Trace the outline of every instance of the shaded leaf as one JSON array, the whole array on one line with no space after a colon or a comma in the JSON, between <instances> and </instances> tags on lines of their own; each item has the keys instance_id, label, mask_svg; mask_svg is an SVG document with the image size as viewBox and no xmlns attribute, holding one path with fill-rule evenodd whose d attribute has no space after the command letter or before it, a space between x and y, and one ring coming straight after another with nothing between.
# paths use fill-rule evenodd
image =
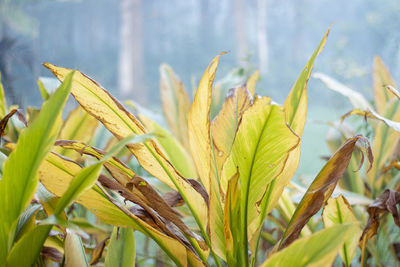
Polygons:
<instances>
[{"instance_id":1,"label":"shaded leaf","mask_svg":"<svg viewBox=\"0 0 400 267\"><path fill-rule=\"evenodd\" d=\"M65 266L68 267L85 266L89 267L84 248L82 243L81 238L74 233L70 231L68 232L67 230L67 234L65 240L65 249L64 247L65 255Z\"/></svg>"},{"instance_id":2,"label":"shaded leaf","mask_svg":"<svg viewBox=\"0 0 400 267\"><path fill-rule=\"evenodd\" d=\"M108 250L104 266L107 267L135 267L135 260L136 254L134 233L132 229L114 227L110 240L110 242L108 246Z\"/></svg>"},{"instance_id":3,"label":"shaded leaf","mask_svg":"<svg viewBox=\"0 0 400 267\"><path fill-rule=\"evenodd\" d=\"M341 224L324 229L314 234L297 240L290 246L274 254L261 265L262 267L275 266L279 267L280 266L284 267L289 266L295 267L306 266L310 267L327 266L331 266L337 254L344 242L355 238L354 232L355 233L358 226L354 224Z\"/></svg>"},{"instance_id":4,"label":"shaded leaf","mask_svg":"<svg viewBox=\"0 0 400 267\"><path fill-rule=\"evenodd\" d=\"M51 247L47 247L45 245L42 249L40 254L44 257L51 259L51 260L56 262L61 263L63 259L63 254L55 248Z\"/></svg>"},{"instance_id":5,"label":"shaded leaf","mask_svg":"<svg viewBox=\"0 0 400 267\"><path fill-rule=\"evenodd\" d=\"M320 209L329 198L333 192L339 179L342 177L349 163L357 142L363 142L367 147L367 154L370 164L372 164L373 159L370 147L367 139L361 135L357 135L347 140L335 153L322 169L309 187L307 191L298 205L295 212L290 221L283 236L279 245L279 249L286 247L296 239L304 226L312 216L320 210Z\"/></svg>"},{"instance_id":6,"label":"shaded leaf","mask_svg":"<svg viewBox=\"0 0 400 267\"><path fill-rule=\"evenodd\" d=\"M58 139L80 141L84 143L88 143L92 139L96 129L98 125L98 121L93 117L88 114L82 107L78 106L73 110L71 111L66 119L58 137ZM60 148L56 148L54 151L73 160L79 159L79 154L71 150Z\"/></svg>"},{"instance_id":7,"label":"shaded leaf","mask_svg":"<svg viewBox=\"0 0 400 267\"><path fill-rule=\"evenodd\" d=\"M400 192L397 192L390 189L387 189L381 193L376 199L373 203L369 205L367 209L369 216L368 222L364 229L364 230L360 239L360 246L364 251L367 241L374 236L377 232L382 216L388 213L388 212L392 214L395 224L400 228L400 217L398 211L397 206L400 202Z\"/></svg>"},{"instance_id":8,"label":"shaded leaf","mask_svg":"<svg viewBox=\"0 0 400 267\"><path fill-rule=\"evenodd\" d=\"M190 106L190 100L185 88L183 84L179 79L170 66L166 64L162 64L160 67L160 90L162 106L163 112L168 124L170 129L175 136L181 143L187 151L189 151L188 130L188 114Z\"/></svg>"},{"instance_id":9,"label":"shaded leaf","mask_svg":"<svg viewBox=\"0 0 400 267\"><path fill-rule=\"evenodd\" d=\"M356 91L350 88L325 74L321 73L315 73L314 75L313 73L313 78L320 79L327 87L328 88L339 93L348 98L351 103L355 109L367 110L368 109L372 108L372 107L369 103L363 96L363 95Z\"/></svg>"},{"instance_id":10,"label":"shaded leaf","mask_svg":"<svg viewBox=\"0 0 400 267\"><path fill-rule=\"evenodd\" d=\"M389 85L395 87L396 85L388 70L384 64L380 57L376 56L373 63L373 88L375 103L378 113L383 114L385 113L389 101L394 98L394 95L389 93L385 88Z\"/></svg>"},{"instance_id":11,"label":"shaded leaf","mask_svg":"<svg viewBox=\"0 0 400 267\"><path fill-rule=\"evenodd\" d=\"M88 263L91 265L98 263L102 256L104 249L106 245L106 243L110 238L109 236L107 237L97 244L95 248L93 249L90 262Z\"/></svg>"}]
</instances>

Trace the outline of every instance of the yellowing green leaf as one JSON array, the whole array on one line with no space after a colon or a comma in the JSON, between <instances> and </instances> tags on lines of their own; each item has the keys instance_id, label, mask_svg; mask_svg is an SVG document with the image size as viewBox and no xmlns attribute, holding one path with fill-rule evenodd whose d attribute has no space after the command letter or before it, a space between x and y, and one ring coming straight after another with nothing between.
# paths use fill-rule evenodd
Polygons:
<instances>
[{"instance_id":1,"label":"yellowing green leaf","mask_svg":"<svg viewBox=\"0 0 400 267\"><path fill-rule=\"evenodd\" d=\"M394 95L388 92L385 88L389 85L395 87L396 85L388 70L384 64L380 57L376 56L373 63L373 87L375 103L378 113L384 114L387 108L389 101L394 98Z\"/></svg>"},{"instance_id":2,"label":"yellowing green leaf","mask_svg":"<svg viewBox=\"0 0 400 267\"><path fill-rule=\"evenodd\" d=\"M305 237L298 240L288 247L274 254L261 265L263 267L287 267L285 266L298 267L306 266L308 267L331 266L339 250L342 246L344 242L356 238L355 231L359 225L349 224L341 224L324 229L310 236Z\"/></svg>"},{"instance_id":3,"label":"yellowing green leaf","mask_svg":"<svg viewBox=\"0 0 400 267\"><path fill-rule=\"evenodd\" d=\"M114 227L110 240L104 266L107 267L135 267L135 258L136 254L134 233L132 229L124 228L120 228Z\"/></svg>"},{"instance_id":4,"label":"yellowing green leaf","mask_svg":"<svg viewBox=\"0 0 400 267\"><path fill-rule=\"evenodd\" d=\"M344 173L349 163L356 144L359 140L368 146L368 152L367 154L370 164L372 164L372 156L368 141L365 137L358 135L349 139L342 145L325 165L314 180L298 205L295 212L290 221L283 236L279 245L279 249L286 247L296 239L304 226L313 215L318 212L324 203L328 200L336 186L337 183Z\"/></svg>"},{"instance_id":5,"label":"yellowing green leaf","mask_svg":"<svg viewBox=\"0 0 400 267\"><path fill-rule=\"evenodd\" d=\"M3 264L10 249L13 242L18 218L30 202L37 187L38 182L37 177L37 171L42 161L46 156L52 147L61 126L61 111L67 99L70 90L72 73L66 77L65 81L51 98L43 104L42 110L36 120L27 128L21 132L17 145L4 164L3 175L0 181L0 265Z\"/></svg>"},{"instance_id":6,"label":"yellowing green leaf","mask_svg":"<svg viewBox=\"0 0 400 267\"><path fill-rule=\"evenodd\" d=\"M6 100L4 92L4 89L1 80L1 72L0 74L0 118L3 118L6 114L7 107Z\"/></svg>"},{"instance_id":7,"label":"yellowing green leaf","mask_svg":"<svg viewBox=\"0 0 400 267\"><path fill-rule=\"evenodd\" d=\"M247 248L247 236L251 236L258 229L250 227L247 231L247 226L252 226L252 222L257 219L262 211L260 209L260 204L269 184L281 173L282 169L286 162L289 152L297 146L299 142L299 138L294 134L286 124L285 119L285 114L280 106L271 105L269 98L264 97L262 98L256 98L253 105L245 111L242 117L230 155L226 161L223 168L221 180L222 191L226 192L228 180L239 170L239 174L241 187L241 206L240 223L243 231L241 240L243 248Z\"/></svg>"},{"instance_id":8,"label":"yellowing green leaf","mask_svg":"<svg viewBox=\"0 0 400 267\"><path fill-rule=\"evenodd\" d=\"M71 92L75 98L88 113L95 117L111 132L119 139L134 135L141 135L146 133L145 129L138 119L126 110L120 103L98 84L80 72L76 71L72 84ZM172 188L179 191L196 219L201 225L205 225L207 218L207 206L201 194L195 190L187 180L170 163L155 142L151 140L142 144L127 145L128 149L134 154L143 168L163 182ZM51 70L61 81L62 79L72 70L55 66L45 62L45 66Z\"/></svg>"},{"instance_id":9,"label":"yellowing green leaf","mask_svg":"<svg viewBox=\"0 0 400 267\"><path fill-rule=\"evenodd\" d=\"M163 64L160 68L160 89L162 106L164 114L171 131L184 147L189 151L188 130L188 114L190 106L190 100L183 83L182 83L169 65Z\"/></svg>"},{"instance_id":10,"label":"yellowing green leaf","mask_svg":"<svg viewBox=\"0 0 400 267\"><path fill-rule=\"evenodd\" d=\"M352 223L356 225L358 224L358 221L354 214L352 209L350 205L344 197L341 195L338 197L329 199L324 209L322 216L324 222L325 228L328 228L337 225ZM359 226L354 228L352 235L355 237L347 240L343 245L339 253L345 265L345 266L349 266L355 254L359 239L361 235L362 231Z\"/></svg>"},{"instance_id":11,"label":"yellowing green leaf","mask_svg":"<svg viewBox=\"0 0 400 267\"><path fill-rule=\"evenodd\" d=\"M249 92L250 92L251 96L254 96L256 87L256 84L260 77L259 76L259 72L257 69L249 78L247 81L246 85Z\"/></svg>"},{"instance_id":12,"label":"yellowing green leaf","mask_svg":"<svg viewBox=\"0 0 400 267\"><path fill-rule=\"evenodd\" d=\"M211 148L210 125L210 118L212 86L218 65L220 56L216 56L211 62L204 73L201 79L189 112L188 121L189 138L190 150L198 172L199 177L207 192L211 192L210 188L211 184L210 180L211 170Z\"/></svg>"},{"instance_id":13,"label":"yellowing green leaf","mask_svg":"<svg viewBox=\"0 0 400 267\"><path fill-rule=\"evenodd\" d=\"M93 117L88 114L82 107L78 106L78 107L71 111L68 116L63 126L59 135L58 139L67 140L71 140L80 141L84 143L88 143L92 139L96 129L98 125L98 121ZM79 153L75 152L75 151L62 148L56 148L54 151L73 160L79 159Z\"/></svg>"},{"instance_id":14,"label":"yellowing green leaf","mask_svg":"<svg viewBox=\"0 0 400 267\"><path fill-rule=\"evenodd\" d=\"M148 131L156 133L159 136L156 139L163 151L162 152L167 156L169 161L175 166L178 171L182 173L184 177L193 178L193 179L197 178L196 170L192 159L189 153L175 138L175 137L168 132L155 122L149 118L143 115L139 115L139 118L144 125Z\"/></svg>"}]
</instances>

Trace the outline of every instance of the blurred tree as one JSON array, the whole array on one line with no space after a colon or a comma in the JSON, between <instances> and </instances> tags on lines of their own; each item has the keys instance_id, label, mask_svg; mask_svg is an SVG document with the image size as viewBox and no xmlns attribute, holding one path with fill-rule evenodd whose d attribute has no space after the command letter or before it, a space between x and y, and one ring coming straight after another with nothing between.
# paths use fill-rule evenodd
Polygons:
<instances>
[{"instance_id":1,"label":"blurred tree","mask_svg":"<svg viewBox=\"0 0 400 267\"><path fill-rule=\"evenodd\" d=\"M258 18L257 25L258 25L257 30L258 58L259 70L262 75L263 75L267 74L268 70L268 63L269 59L268 48L267 22L267 0L257 0L257 9L258 7L257 13L258 11L257 20Z\"/></svg>"},{"instance_id":2,"label":"blurred tree","mask_svg":"<svg viewBox=\"0 0 400 267\"><path fill-rule=\"evenodd\" d=\"M247 42L246 31L247 27L246 18L246 2L243 0L233 0L233 17L234 21L235 29L236 59L237 63L243 67L245 67L246 62Z\"/></svg>"},{"instance_id":3,"label":"blurred tree","mask_svg":"<svg viewBox=\"0 0 400 267\"><path fill-rule=\"evenodd\" d=\"M130 97L135 101L141 104L147 104L147 95L144 78L144 71L145 67L144 62L143 39L142 0L121 0L121 16L120 37L119 60L119 71L118 82L122 97Z\"/></svg>"}]
</instances>

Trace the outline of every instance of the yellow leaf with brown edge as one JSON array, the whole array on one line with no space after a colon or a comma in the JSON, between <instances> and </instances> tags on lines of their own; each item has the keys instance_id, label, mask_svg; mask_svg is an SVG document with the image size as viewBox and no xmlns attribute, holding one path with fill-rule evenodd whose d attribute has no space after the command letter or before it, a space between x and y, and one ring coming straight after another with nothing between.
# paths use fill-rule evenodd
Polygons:
<instances>
[{"instance_id":1,"label":"yellow leaf with brown edge","mask_svg":"<svg viewBox=\"0 0 400 267\"><path fill-rule=\"evenodd\" d=\"M159 145L162 149L163 154L167 156L169 161L174 165L176 169L182 173L184 177L196 179L197 175L195 167L191 156L187 150L183 146L174 136L155 122L145 115L139 114L138 116L140 120L144 125L148 131L156 133L157 135L156 139Z\"/></svg>"},{"instance_id":2,"label":"yellow leaf with brown edge","mask_svg":"<svg viewBox=\"0 0 400 267\"><path fill-rule=\"evenodd\" d=\"M249 78L246 83L247 88L251 95L252 96L254 96L257 82L258 81L260 77L259 75L259 71L257 69Z\"/></svg>"},{"instance_id":3,"label":"yellow leaf with brown edge","mask_svg":"<svg viewBox=\"0 0 400 267\"><path fill-rule=\"evenodd\" d=\"M190 151L188 137L188 114L190 106L190 100L186 90L183 84L170 66L166 64L162 64L160 67L160 89L162 106L163 112L167 121L169 127L172 132L185 148L188 151Z\"/></svg>"},{"instance_id":4,"label":"yellow leaf with brown edge","mask_svg":"<svg viewBox=\"0 0 400 267\"><path fill-rule=\"evenodd\" d=\"M347 140L336 152L325 165L311 184L298 205L294 213L279 244L278 249L283 249L292 243L299 235L302 229L313 215L319 211L324 204L329 198L333 192L339 180L343 175L350 161L353 152L358 141L363 142L363 144L367 146L367 154L370 164L372 164L373 159L368 140L364 136L358 135Z\"/></svg>"},{"instance_id":5,"label":"yellow leaf with brown edge","mask_svg":"<svg viewBox=\"0 0 400 267\"><path fill-rule=\"evenodd\" d=\"M359 222L356 217L350 205L346 199L341 195L336 198L330 198L327 203L323 210L322 217L324 224L325 228L331 227L337 225L351 223L359 226L354 228L353 233L354 238L345 241L339 253L345 265L346 266L350 266L351 262L355 255L358 242L359 238L361 235L362 231L359 225Z\"/></svg>"},{"instance_id":6,"label":"yellow leaf with brown edge","mask_svg":"<svg viewBox=\"0 0 400 267\"><path fill-rule=\"evenodd\" d=\"M189 112L188 121L189 141L190 149L199 177L207 192L210 192L210 188L211 184L210 180L211 170L211 148L210 125L210 116L212 96L212 88L216 72L219 62L220 55L214 58L208 66L201 79Z\"/></svg>"},{"instance_id":7,"label":"yellow leaf with brown edge","mask_svg":"<svg viewBox=\"0 0 400 267\"><path fill-rule=\"evenodd\" d=\"M236 133L239 121L243 113L252 104L252 97L247 89L245 85L243 85L229 90L221 109L211 124L211 131L213 146L211 173L211 179L214 180L219 181L222 167L230 153ZM221 258L225 259L225 245L223 214L221 199L219 187L211 188L210 197L209 219L210 237L214 249Z\"/></svg>"},{"instance_id":8,"label":"yellow leaf with brown edge","mask_svg":"<svg viewBox=\"0 0 400 267\"><path fill-rule=\"evenodd\" d=\"M111 132L120 140L128 136L145 134L147 131L137 118L126 110L120 103L96 82L77 70L72 83L71 93L74 97L85 110L97 119ZM150 140L142 144L127 145L128 149L133 153L138 160L141 166L154 176L175 190L179 191L191 211L197 222L205 227L207 219L207 206L203 197L182 175L167 159L158 146L154 141ZM49 63L43 64L52 71L56 77L62 81L68 73L73 70L55 66Z\"/></svg>"},{"instance_id":9,"label":"yellow leaf with brown edge","mask_svg":"<svg viewBox=\"0 0 400 267\"><path fill-rule=\"evenodd\" d=\"M93 137L98 125L98 121L94 117L89 115L81 106L77 106L75 109L70 112L61 129L58 139L67 140L71 140L80 141L84 143L88 143ZM58 147L53 150L57 153L67 157L73 160L80 158L79 153L71 150Z\"/></svg>"},{"instance_id":10,"label":"yellow leaf with brown edge","mask_svg":"<svg viewBox=\"0 0 400 267\"><path fill-rule=\"evenodd\" d=\"M293 86L284 103L285 117L287 123L297 136L301 137L302 135L306 120L307 108L307 84L314 66L315 59L322 51L326 43L330 31L328 28L319 45L315 50L300 74ZM301 148L301 144L300 144L291 151L281 174L268 185L268 188L260 206L262 211L258 219L252 223L251 227L254 234L251 238L250 247L253 253L254 253L258 245L259 235L258 233L267 214L272 211L279 199L284 189L290 181L294 174L299 164Z\"/></svg>"},{"instance_id":11,"label":"yellow leaf with brown edge","mask_svg":"<svg viewBox=\"0 0 400 267\"><path fill-rule=\"evenodd\" d=\"M102 221L109 224L120 227L129 227L142 232L153 239L171 258L178 266L187 266L187 250L185 246L177 240L155 229L133 214L121 204L110 201L111 197L98 186L96 186L85 192L78 198L77 202L87 208L97 216ZM82 168L76 163L66 158L50 153L39 169L38 175L41 182L49 191L58 196L62 196L67 189L67 185L71 182L72 179Z\"/></svg>"},{"instance_id":12,"label":"yellow leaf with brown edge","mask_svg":"<svg viewBox=\"0 0 400 267\"><path fill-rule=\"evenodd\" d=\"M395 96L386 90L386 88L388 85L396 87L396 85L388 70L384 64L381 58L377 56L375 56L373 64L373 88L375 104L377 109L378 113L383 114L385 113L388 104Z\"/></svg>"}]
</instances>

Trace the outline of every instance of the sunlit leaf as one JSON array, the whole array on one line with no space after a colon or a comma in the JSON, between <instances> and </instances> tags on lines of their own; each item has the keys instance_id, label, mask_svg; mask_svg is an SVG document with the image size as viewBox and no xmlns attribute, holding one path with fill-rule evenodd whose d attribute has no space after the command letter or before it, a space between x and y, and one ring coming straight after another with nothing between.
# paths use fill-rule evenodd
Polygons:
<instances>
[{"instance_id":1,"label":"sunlit leaf","mask_svg":"<svg viewBox=\"0 0 400 267\"><path fill-rule=\"evenodd\" d=\"M164 114L171 131L184 147L189 151L188 130L188 114L190 106L190 100L185 88L183 84L179 79L170 66L166 64L162 64L160 68L160 89L162 106Z\"/></svg>"},{"instance_id":2,"label":"sunlit leaf","mask_svg":"<svg viewBox=\"0 0 400 267\"><path fill-rule=\"evenodd\" d=\"M95 117L111 132L119 139L129 136L145 134L146 130L136 117L127 111L120 103L98 84L77 70L72 83L71 93L75 98L88 113ZM134 154L143 168L169 186L179 191L196 219L201 225L205 225L207 218L207 206L203 198L167 159L156 144L151 140L142 144L127 145L128 149ZM45 66L51 70L60 80L63 80L67 74L72 70L55 66L49 63L45 63Z\"/></svg>"},{"instance_id":3,"label":"sunlit leaf","mask_svg":"<svg viewBox=\"0 0 400 267\"><path fill-rule=\"evenodd\" d=\"M313 215L318 212L323 205L329 198L333 192L339 180L343 175L350 161L353 151L355 148L357 141L363 142L367 147L368 151L367 153L368 159L371 165L373 160L370 147L367 139L360 134L349 139L342 145L325 165L314 180L298 205L294 214L291 219L281 240L279 247L281 249L287 246L297 238L304 226Z\"/></svg>"},{"instance_id":4,"label":"sunlit leaf","mask_svg":"<svg viewBox=\"0 0 400 267\"><path fill-rule=\"evenodd\" d=\"M191 153L196 166L199 177L207 192L210 192L211 182L210 183L211 167L211 148L210 125L210 118L212 87L214 79L219 62L219 56L216 56L211 62L204 73L201 79L188 115L189 144Z\"/></svg>"},{"instance_id":5,"label":"sunlit leaf","mask_svg":"<svg viewBox=\"0 0 400 267\"><path fill-rule=\"evenodd\" d=\"M1 72L0 75L0 118L3 118L6 114L7 107L6 100L5 96L4 91L3 85L1 81Z\"/></svg>"},{"instance_id":6,"label":"sunlit leaf","mask_svg":"<svg viewBox=\"0 0 400 267\"><path fill-rule=\"evenodd\" d=\"M51 98L43 104L40 114L33 124L21 132L16 147L10 155L4 165L3 176L0 182L0 217L2 218L0 224L0 265L3 264L12 244L17 224L18 218L30 202L36 189L38 182L36 173L42 161L46 156L51 148L61 127L61 111L67 99L70 90L72 73L66 77L65 81Z\"/></svg>"},{"instance_id":7,"label":"sunlit leaf","mask_svg":"<svg viewBox=\"0 0 400 267\"><path fill-rule=\"evenodd\" d=\"M330 198L327 203L324 209L322 216L324 222L325 228L328 228L336 225L352 223L357 224L358 222L357 218L356 218L350 205L344 197L341 195L336 198ZM342 249L339 252L339 253L345 265L345 266L349 266L356 252L356 248L358 244L358 240L362 232L360 227L354 227L352 234L355 237L344 242Z\"/></svg>"},{"instance_id":8,"label":"sunlit leaf","mask_svg":"<svg viewBox=\"0 0 400 267\"><path fill-rule=\"evenodd\" d=\"M261 265L263 267L280 267L280 266L284 267L289 266L294 267L309 266L307 267L331 266L337 254L344 242L356 238L356 234L358 225L352 224L341 224L324 229L312 235L297 240L290 246L274 254Z\"/></svg>"},{"instance_id":9,"label":"sunlit leaf","mask_svg":"<svg viewBox=\"0 0 400 267\"><path fill-rule=\"evenodd\" d=\"M241 240L243 248L247 248L248 236L250 237L258 228L253 228L251 223L258 218L261 212L260 208L260 204L269 184L281 173L288 157L289 152L295 148L299 142L299 138L290 130L285 121L285 114L280 106L271 105L269 98L264 97L255 99L253 105L244 112L238 130L230 155L226 161L223 168L221 180L222 191L226 192L228 180L239 170L239 174L241 187L240 223L242 228L242 235Z\"/></svg>"},{"instance_id":10,"label":"sunlit leaf","mask_svg":"<svg viewBox=\"0 0 400 267\"><path fill-rule=\"evenodd\" d=\"M120 228L114 227L110 240L108 247L107 255L105 260L104 267L135 267L135 260L136 254L134 233L132 229L126 228Z\"/></svg>"}]
</instances>

